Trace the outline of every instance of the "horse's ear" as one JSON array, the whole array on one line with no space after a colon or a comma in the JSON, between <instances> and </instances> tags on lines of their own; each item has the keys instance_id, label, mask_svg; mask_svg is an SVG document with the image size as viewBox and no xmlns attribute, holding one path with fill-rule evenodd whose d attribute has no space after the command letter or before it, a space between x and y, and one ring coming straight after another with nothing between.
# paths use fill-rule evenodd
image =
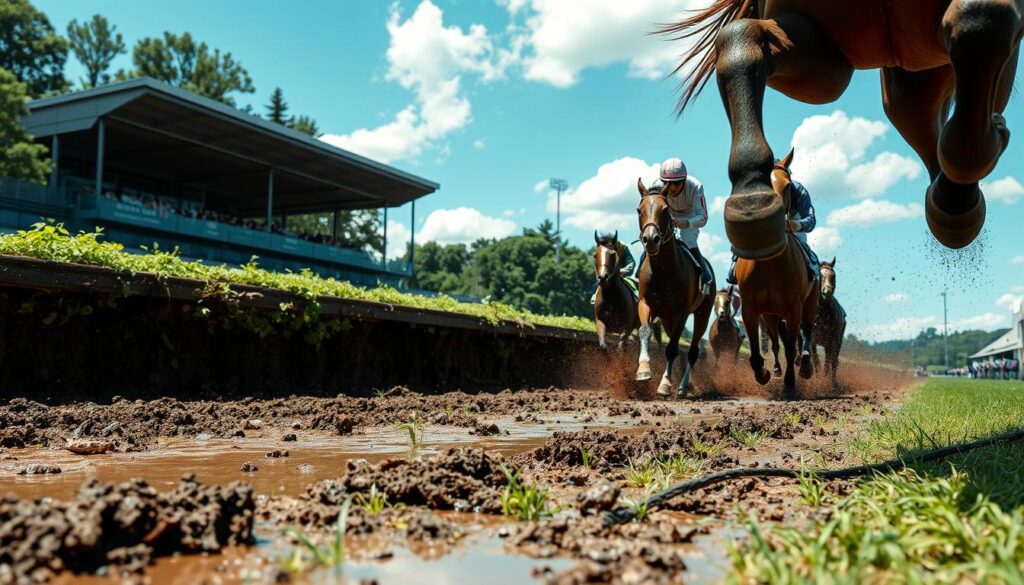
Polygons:
<instances>
[{"instance_id":1,"label":"horse's ear","mask_svg":"<svg viewBox=\"0 0 1024 585\"><path fill-rule=\"evenodd\" d=\"M613 236L613 242L618 242L618 233L617 229L616 229Z\"/></svg>"},{"instance_id":2,"label":"horse's ear","mask_svg":"<svg viewBox=\"0 0 1024 585\"><path fill-rule=\"evenodd\" d=\"M836 257L834 256L831 262L831 266L834 268L836 264Z\"/></svg>"},{"instance_id":3,"label":"horse's ear","mask_svg":"<svg viewBox=\"0 0 1024 585\"><path fill-rule=\"evenodd\" d=\"M600 243L600 239L598 235L598 233L595 229L594 233L594 237L595 243L599 245Z\"/></svg>"},{"instance_id":4,"label":"horse's ear","mask_svg":"<svg viewBox=\"0 0 1024 585\"><path fill-rule=\"evenodd\" d=\"M644 184L641 177L638 177L637 186L641 197L645 197L647 194L647 189Z\"/></svg>"},{"instance_id":5,"label":"horse's ear","mask_svg":"<svg viewBox=\"0 0 1024 585\"><path fill-rule=\"evenodd\" d=\"M782 159L781 164L787 169L789 169L793 160L795 151L795 147L789 151L789 153Z\"/></svg>"}]
</instances>

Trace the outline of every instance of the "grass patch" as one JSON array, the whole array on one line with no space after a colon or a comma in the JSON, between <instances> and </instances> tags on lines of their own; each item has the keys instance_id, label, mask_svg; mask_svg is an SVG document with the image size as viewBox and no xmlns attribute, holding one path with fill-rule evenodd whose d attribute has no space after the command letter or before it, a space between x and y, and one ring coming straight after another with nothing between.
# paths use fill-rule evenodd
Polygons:
<instances>
[{"instance_id":1,"label":"grass patch","mask_svg":"<svg viewBox=\"0 0 1024 585\"><path fill-rule=\"evenodd\" d=\"M1024 583L1024 446L1019 442L987 447L930 464L913 464L906 470L865 479L850 495L832 504L827 513L805 526L763 526L753 514L746 520L751 539L732 549L731 582L917 583L940 582ZM882 421L872 422L862 434L848 444L848 452L870 463L898 456L910 459L923 450L998 434L1024 426L1024 384L956 379L932 379L909 396L903 405ZM823 503L827 491L808 473L800 479L801 497L809 503Z\"/></svg>"},{"instance_id":2,"label":"grass patch","mask_svg":"<svg viewBox=\"0 0 1024 585\"><path fill-rule=\"evenodd\" d=\"M655 484L658 478L658 466L650 461L645 461L638 463L630 460L626 471L625 480L626 485L630 487L641 488L645 489Z\"/></svg>"},{"instance_id":3,"label":"grass patch","mask_svg":"<svg viewBox=\"0 0 1024 585\"><path fill-rule=\"evenodd\" d=\"M376 516L382 513L386 509L391 508L398 510L404 507L403 503L394 504L390 504L388 494L379 490L374 482L369 491L365 493L361 492L356 494L354 498L355 503L369 516Z\"/></svg>"},{"instance_id":4,"label":"grass patch","mask_svg":"<svg viewBox=\"0 0 1024 585\"><path fill-rule=\"evenodd\" d=\"M326 546L322 546L313 539L300 531L293 528L288 531L300 544L293 549L292 554L281 560L283 569L293 573L302 573L317 565L325 566L340 571L343 566L346 554L344 537L346 532L347 520L352 501L350 496L343 503L337 516L333 541Z\"/></svg>"},{"instance_id":5,"label":"grass patch","mask_svg":"<svg viewBox=\"0 0 1024 585\"><path fill-rule=\"evenodd\" d=\"M408 420L397 425L397 430L405 433L408 445L411 452L417 451L423 445L423 438L422 423L417 415L413 414Z\"/></svg>"},{"instance_id":6,"label":"grass patch","mask_svg":"<svg viewBox=\"0 0 1024 585\"><path fill-rule=\"evenodd\" d=\"M503 467L502 470L506 477L506 485L502 493L502 511L503 515L515 517L521 520L536 520L553 515L561 510L561 506L555 503L546 487L522 482L519 471L513 472Z\"/></svg>"},{"instance_id":7,"label":"grass patch","mask_svg":"<svg viewBox=\"0 0 1024 585\"><path fill-rule=\"evenodd\" d=\"M742 429L737 429L735 428L730 430L730 436L736 441L742 445L752 448L755 448L763 442L768 436L768 432L763 430L749 431Z\"/></svg>"},{"instance_id":8,"label":"grass patch","mask_svg":"<svg viewBox=\"0 0 1024 585\"><path fill-rule=\"evenodd\" d=\"M208 265L179 258L177 250L165 251L155 248L144 254L127 253L122 244L102 240L102 231L72 235L61 224L39 223L28 229L9 235L0 235L0 254L29 257L38 259L106 267L121 273L131 274L144 272L166 277L190 278L213 283L240 284L273 288L301 295L305 298L328 296L384 303L470 315L492 323L503 321L522 322L588 331L593 330L593 322L579 317L540 315L495 302L465 303L446 296L425 297L399 291L390 287L362 288L345 281L321 277L309 271L276 273L260 268L255 257L249 263L237 268L220 265Z\"/></svg>"}]
</instances>

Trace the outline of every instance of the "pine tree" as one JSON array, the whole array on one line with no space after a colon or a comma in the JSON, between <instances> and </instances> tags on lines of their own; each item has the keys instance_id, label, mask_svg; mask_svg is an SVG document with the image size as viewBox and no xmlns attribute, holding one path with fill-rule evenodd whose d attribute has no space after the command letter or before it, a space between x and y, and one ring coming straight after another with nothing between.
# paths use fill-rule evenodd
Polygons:
<instances>
[{"instance_id":1,"label":"pine tree","mask_svg":"<svg viewBox=\"0 0 1024 585\"><path fill-rule=\"evenodd\" d=\"M283 96L283 92L280 87L276 87L271 95L270 102L266 107L267 113L267 119L278 124L286 125L289 120L287 116L288 106Z\"/></svg>"},{"instance_id":2,"label":"pine tree","mask_svg":"<svg viewBox=\"0 0 1024 585\"><path fill-rule=\"evenodd\" d=\"M309 116L301 115L303 116L294 117L288 121L288 127L299 132L301 132L313 137L318 137L321 133L315 121Z\"/></svg>"}]
</instances>

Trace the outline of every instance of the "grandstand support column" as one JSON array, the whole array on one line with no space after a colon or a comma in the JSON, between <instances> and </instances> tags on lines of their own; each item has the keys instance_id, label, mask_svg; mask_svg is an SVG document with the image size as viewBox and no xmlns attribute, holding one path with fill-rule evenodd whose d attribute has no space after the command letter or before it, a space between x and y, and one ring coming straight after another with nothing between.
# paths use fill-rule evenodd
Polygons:
<instances>
[{"instance_id":1,"label":"grandstand support column","mask_svg":"<svg viewBox=\"0 0 1024 585\"><path fill-rule=\"evenodd\" d=\"M56 192L58 185L59 149L59 134L55 133L52 137L51 154L52 165L49 186L52 192Z\"/></svg>"},{"instance_id":2,"label":"grandstand support column","mask_svg":"<svg viewBox=\"0 0 1024 585\"><path fill-rule=\"evenodd\" d=\"M408 257L408 270L411 277L415 275L414 268L415 236L415 220L416 200L414 199L411 203L410 235L410 245Z\"/></svg>"},{"instance_id":3,"label":"grandstand support column","mask_svg":"<svg viewBox=\"0 0 1024 585\"><path fill-rule=\"evenodd\" d=\"M339 241L340 227L340 210L333 210L332 229L332 237L335 241Z\"/></svg>"},{"instance_id":4,"label":"grandstand support column","mask_svg":"<svg viewBox=\"0 0 1024 585\"><path fill-rule=\"evenodd\" d=\"M387 249L387 239L388 209L386 201L384 207L383 230L382 262L382 266L386 271L387 267L387 261L386 257Z\"/></svg>"},{"instance_id":5,"label":"grandstand support column","mask_svg":"<svg viewBox=\"0 0 1024 585\"><path fill-rule=\"evenodd\" d=\"M105 142L105 122L104 118L100 117L97 123L97 144L96 167L95 178L96 182L95 187L95 192L96 196L102 195Z\"/></svg>"},{"instance_id":6,"label":"grandstand support column","mask_svg":"<svg viewBox=\"0 0 1024 585\"><path fill-rule=\"evenodd\" d=\"M274 182L273 178L274 176L272 168L268 170L267 197L266 220L265 230L269 232L271 229L273 217L273 190Z\"/></svg>"}]
</instances>

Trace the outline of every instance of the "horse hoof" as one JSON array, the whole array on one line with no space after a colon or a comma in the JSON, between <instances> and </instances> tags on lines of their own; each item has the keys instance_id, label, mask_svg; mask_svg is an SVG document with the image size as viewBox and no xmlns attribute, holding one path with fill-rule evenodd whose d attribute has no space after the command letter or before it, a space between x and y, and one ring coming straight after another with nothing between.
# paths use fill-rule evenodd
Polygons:
<instances>
[{"instance_id":1,"label":"horse hoof","mask_svg":"<svg viewBox=\"0 0 1024 585\"><path fill-rule=\"evenodd\" d=\"M782 394L782 398L786 400L796 399L796 391L795 386L786 385L783 389Z\"/></svg>"},{"instance_id":2,"label":"horse hoof","mask_svg":"<svg viewBox=\"0 0 1024 585\"><path fill-rule=\"evenodd\" d=\"M724 211L725 229L733 252L741 258L754 259L766 259L778 255L786 246L786 215L781 198L769 189L747 194L733 194L726 201Z\"/></svg>"},{"instance_id":3,"label":"horse hoof","mask_svg":"<svg viewBox=\"0 0 1024 585\"><path fill-rule=\"evenodd\" d=\"M779 378L781 378L783 374L781 368L777 367L773 370L774 377Z\"/></svg>"},{"instance_id":4,"label":"horse hoof","mask_svg":"<svg viewBox=\"0 0 1024 585\"><path fill-rule=\"evenodd\" d=\"M662 382L656 391L657 395L664 397L671 397L673 393L672 391L673 389L671 384L666 382Z\"/></svg>"},{"instance_id":5,"label":"horse hoof","mask_svg":"<svg viewBox=\"0 0 1024 585\"><path fill-rule=\"evenodd\" d=\"M755 378L758 383L763 386L767 384L771 380L771 375L767 369L761 368L759 372L755 372Z\"/></svg>"},{"instance_id":6,"label":"horse hoof","mask_svg":"<svg viewBox=\"0 0 1024 585\"><path fill-rule=\"evenodd\" d=\"M976 184L969 186L954 184L941 174L927 190L925 211L927 224L932 234L940 243L948 248L957 249L962 248L973 242L984 225L986 214L986 205L984 196ZM967 209L965 204L970 205L973 200L973 205Z\"/></svg>"},{"instance_id":7,"label":"horse hoof","mask_svg":"<svg viewBox=\"0 0 1024 585\"><path fill-rule=\"evenodd\" d=\"M682 399L686 398L688 394L689 389L687 388L679 388L677 391L677 398Z\"/></svg>"},{"instance_id":8,"label":"horse hoof","mask_svg":"<svg viewBox=\"0 0 1024 585\"><path fill-rule=\"evenodd\" d=\"M813 374L814 370L809 356L808 355L804 355L801 360L800 368L799 372L800 376L804 379L809 379Z\"/></svg>"},{"instance_id":9,"label":"horse hoof","mask_svg":"<svg viewBox=\"0 0 1024 585\"><path fill-rule=\"evenodd\" d=\"M652 379L652 374L649 362L644 362L640 364L635 377L636 381L646 381Z\"/></svg>"}]
</instances>

